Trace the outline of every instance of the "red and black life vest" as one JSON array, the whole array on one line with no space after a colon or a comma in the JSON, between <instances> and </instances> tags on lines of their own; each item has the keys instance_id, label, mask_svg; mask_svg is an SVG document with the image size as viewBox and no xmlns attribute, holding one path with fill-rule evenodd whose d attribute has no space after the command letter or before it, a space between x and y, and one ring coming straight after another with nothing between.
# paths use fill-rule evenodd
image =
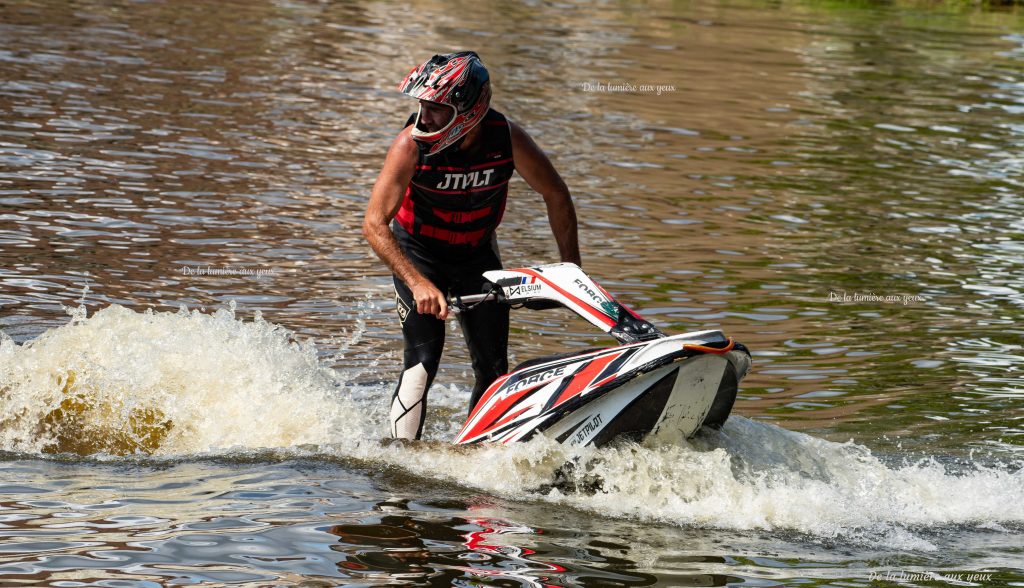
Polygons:
<instances>
[{"instance_id":1,"label":"red and black life vest","mask_svg":"<svg viewBox=\"0 0 1024 588\"><path fill-rule=\"evenodd\" d=\"M395 220L410 236L425 244L474 247L487 244L502 219L507 199L509 181L514 171L514 165L510 131L505 116L491 108L482 121L481 147L468 156L455 145L426 159L421 151L414 173ZM407 124L412 124L414 115Z\"/></svg>"}]
</instances>

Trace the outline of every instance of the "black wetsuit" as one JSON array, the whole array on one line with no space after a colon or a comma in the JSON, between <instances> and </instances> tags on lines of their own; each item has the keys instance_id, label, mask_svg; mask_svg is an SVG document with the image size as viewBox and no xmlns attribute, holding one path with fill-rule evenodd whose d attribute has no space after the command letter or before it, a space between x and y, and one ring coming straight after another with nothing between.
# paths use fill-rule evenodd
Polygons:
<instances>
[{"instance_id":1,"label":"black wetsuit","mask_svg":"<svg viewBox=\"0 0 1024 588\"><path fill-rule=\"evenodd\" d=\"M445 295L481 294L486 284L482 272L502 268L495 233L505 209L508 182L514 170L510 132L504 116L490 109L480 123L482 132L478 146L469 152L462 151L456 144L427 159L422 155L391 228L403 251L419 271ZM394 282L405 345L403 370L392 398L391 413L392 436L418 439L422 433L427 392L437 372L444 344L445 322L431 315L417 313L415 301L408 286L395 275ZM470 409L490 384L507 370L508 307L492 302L479 305L458 316L470 353L475 377Z\"/></svg>"}]
</instances>

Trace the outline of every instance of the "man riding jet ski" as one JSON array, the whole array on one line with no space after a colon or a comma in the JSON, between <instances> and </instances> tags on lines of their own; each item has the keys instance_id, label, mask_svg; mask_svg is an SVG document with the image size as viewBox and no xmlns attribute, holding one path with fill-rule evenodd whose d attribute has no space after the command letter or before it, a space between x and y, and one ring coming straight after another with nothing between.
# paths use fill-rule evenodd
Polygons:
<instances>
[{"instance_id":1,"label":"man riding jet ski","mask_svg":"<svg viewBox=\"0 0 1024 588\"><path fill-rule=\"evenodd\" d=\"M450 306L461 313L472 313L474 305L489 301L537 307L563 305L619 341L619 346L533 359L494 381L477 402L454 442L458 444L524 441L540 433L568 446L602 446L618 438L675 444L694 435L702 426L718 428L726 421L735 400L739 383L748 371L752 360L748 349L715 329L668 336L620 303L571 262L527 268L489 271L482 274L492 285L489 293L455 298Z\"/></svg>"}]
</instances>

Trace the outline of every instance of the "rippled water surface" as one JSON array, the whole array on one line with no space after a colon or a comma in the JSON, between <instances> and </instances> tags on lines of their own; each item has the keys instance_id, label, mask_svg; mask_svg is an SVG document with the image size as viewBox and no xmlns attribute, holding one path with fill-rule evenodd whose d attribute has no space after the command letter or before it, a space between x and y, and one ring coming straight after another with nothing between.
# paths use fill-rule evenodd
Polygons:
<instances>
[{"instance_id":1,"label":"rippled water surface","mask_svg":"<svg viewBox=\"0 0 1024 588\"><path fill-rule=\"evenodd\" d=\"M564 586L784 586L951 585L957 573L989 574L974 585L1024 584L1024 335L1024 19L1018 9L980 10L912 3L462 2L56 2L19 0L0 4L0 540L0 584L79 586L273 584ZM517 447L452 449L471 383L467 352L453 329L431 401L426 444L386 444L386 405L402 359L390 277L361 237L362 211L388 145L415 104L393 88L410 67L436 51L477 49L492 72L496 107L527 129L549 154L574 194L585 267L592 277L666 331L720 328L752 348L755 361L727 427L681 448L621 447L571 451L537 441ZM541 198L516 178L499 238L507 266L557 261ZM513 314L512 360L607 342L566 311ZM576 463L568 484L552 484L565 461Z\"/></svg>"}]
</instances>

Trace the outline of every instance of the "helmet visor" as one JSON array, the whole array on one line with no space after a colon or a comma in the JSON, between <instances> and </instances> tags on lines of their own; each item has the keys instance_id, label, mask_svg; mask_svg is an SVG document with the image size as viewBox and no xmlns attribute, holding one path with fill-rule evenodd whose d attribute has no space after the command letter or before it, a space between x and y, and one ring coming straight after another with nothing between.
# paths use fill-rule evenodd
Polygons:
<instances>
[{"instance_id":1,"label":"helmet visor","mask_svg":"<svg viewBox=\"0 0 1024 588\"><path fill-rule=\"evenodd\" d=\"M438 136L450 126L456 115L456 110L454 106L425 100L419 100L420 106L413 132L414 136L429 138L433 136Z\"/></svg>"}]
</instances>

